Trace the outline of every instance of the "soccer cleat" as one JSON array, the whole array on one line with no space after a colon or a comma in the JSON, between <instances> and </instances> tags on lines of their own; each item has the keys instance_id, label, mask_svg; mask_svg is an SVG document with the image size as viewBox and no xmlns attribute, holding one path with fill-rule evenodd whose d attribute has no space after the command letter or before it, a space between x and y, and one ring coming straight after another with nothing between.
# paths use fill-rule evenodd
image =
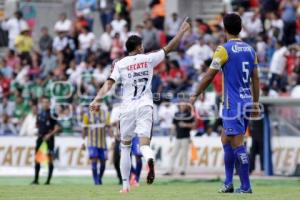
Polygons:
<instances>
[{"instance_id":1,"label":"soccer cleat","mask_svg":"<svg viewBox=\"0 0 300 200\"><path fill-rule=\"evenodd\" d=\"M129 193L129 189L122 189L121 188L120 193Z\"/></svg>"},{"instance_id":2,"label":"soccer cleat","mask_svg":"<svg viewBox=\"0 0 300 200\"><path fill-rule=\"evenodd\" d=\"M50 182L48 181L43 184L45 185L50 185Z\"/></svg>"},{"instance_id":3,"label":"soccer cleat","mask_svg":"<svg viewBox=\"0 0 300 200\"><path fill-rule=\"evenodd\" d=\"M252 189L250 187L248 190L244 190L240 188L239 188L235 190L235 193L241 193L239 194L246 193L251 194L252 193Z\"/></svg>"},{"instance_id":4,"label":"soccer cleat","mask_svg":"<svg viewBox=\"0 0 300 200\"><path fill-rule=\"evenodd\" d=\"M185 176L185 172L183 170L180 174L181 176Z\"/></svg>"},{"instance_id":5,"label":"soccer cleat","mask_svg":"<svg viewBox=\"0 0 300 200\"><path fill-rule=\"evenodd\" d=\"M233 193L234 191L234 189L233 184L225 185L225 184L219 189L218 193Z\"/></svg>"},{"instance_id":6,"label":"soccer cleat","mask_svg":"<svg viewBox=\"0 0 300 200\"><path fill-rule=\"evenodd\" d=\"M149 159L147 165L148 163L148 169L147 180L147 184L152 184L154 182L155 176L154 165L154 161L151 157L151 159Z\"/></svg>"}]
</instances>

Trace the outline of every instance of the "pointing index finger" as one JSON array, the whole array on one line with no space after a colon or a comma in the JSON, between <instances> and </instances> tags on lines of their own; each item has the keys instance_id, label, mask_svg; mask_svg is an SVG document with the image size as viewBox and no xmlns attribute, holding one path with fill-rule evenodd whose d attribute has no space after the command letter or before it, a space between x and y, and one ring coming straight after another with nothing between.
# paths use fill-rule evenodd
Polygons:
<instances>
[{"instance_id":1,"label":"pointing index finger","mask_svg":"<svg viewBox=\"0 0 300 200\"><path fill-rule=\"evenodd\" d=\"M191 20L187 15L184 19L184 22L187 22L191 27Z\"/></svg>"}]
</instances>

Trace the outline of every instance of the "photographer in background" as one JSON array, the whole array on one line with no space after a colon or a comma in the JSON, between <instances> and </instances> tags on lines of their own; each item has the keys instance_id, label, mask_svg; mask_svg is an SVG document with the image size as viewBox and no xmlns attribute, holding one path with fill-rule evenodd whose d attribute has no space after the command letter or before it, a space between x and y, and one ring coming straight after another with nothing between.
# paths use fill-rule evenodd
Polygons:
<instances>
[{"instance_id":1,"label":"photographer in background","mask_svg":"<svg viewBox=\"0 0 300 200\"><path fill-rule=\"evenodd\" d=\"M169 168L168 172L163 175L169 176L173 174L174 172L174 168L176 160L179 158L179 163L182 165L180 169L180 175L184 176L186 173L187 166L188 162L188 152L190 141L190 132L195 126L195 122L193 114L192 116L191 107L186 103L183 102L179 104L179 111L175 113L175 115L173 119L173 123L176 134L176 138L175 143L173 147L171 156Z\"/></svg>"}]
</instances>

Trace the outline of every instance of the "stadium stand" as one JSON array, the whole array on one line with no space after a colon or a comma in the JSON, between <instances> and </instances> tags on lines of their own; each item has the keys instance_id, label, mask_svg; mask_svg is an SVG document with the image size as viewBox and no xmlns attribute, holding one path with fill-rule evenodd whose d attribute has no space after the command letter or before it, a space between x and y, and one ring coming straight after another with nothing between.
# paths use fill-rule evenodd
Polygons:
<instances>
[{"instance_id":1,"label":"stadium stand","mask_svg":"<svg viewBox=\"0 0 300 200\"><path fill-rule=\"evenodd\" d=\"M172 35L181 19L181 15L175 18L166 14L165 7L155 1L147 8L149 12L144 13L142 25L133 22L135 17L131 15L132 2L123 0L112 4L101 1L88 9L82 9L80 2L75 3L73 12L75 16L69 14L65 18L52 15L52 23L48 22L48 33L44 30L37 34L41 28L40 24L35 23L38 14L36 8L25 1L19 5L24 18L18 20L14 17L1 21L2 30L8 30L10 44L1 60L0 82L1 110L1 118L0 135L7 135L19 133L30 107L31 98L39 99L42 95L51 95L54 103L68 103L73 105L72 111L81 103L89 100L83 96L93 96L110 73L111 61L125 55L124 42L129 35L137 34L143 37L146 46L147 39L154 45L147 51L159 49ZM272 1L268 4L259 4L257 0L251 1L233 1L232 7L242 16L244 29L241 37L252 45L258 52L261 74L262 89L269 90L269 96L288 96L300 86L300 5L298 1L283 1L279 4ZM192 91L203 75L208 66L212 53L218 45L225 40L222 30L221 18L227 10L223 10L212 18L210 12L207 16L199 15L193 19L193 31L184 38L178 50L156 69L156 75L153 81L153 91L160 94L178 94ZM208 113L214 112L214 106L219 97L219 80L215 82L208 90L203 101L208 105ZM68 120L62 120L62 125L66 126L62 134L75 134L79 127L80 112L76 111ZM198 129L203 134L209 126L213 125L215 131L219 132L217 124L218 120L208 121L200 120ZM56 109L62 117L72 112L69 107L59 104ZM163 101L177 101L176 97L165 96L156 102L158 112ZM220 11L219 1L212 1L212 4L205 4L206 7L216 8L212 12ZM113 98L109 97L106 102L107 106L111 107ZM24 22L24 27L13 26L17 22ZM102 27L106 30L99 34L99 29L93 27ZM158 118L155 123L158 128L162 120ZM53 20L56 16L56 24L63 24L60 30ZM30 46L31 41L38 41L38 45ZM34 34L26 33L33 30ZM82 73L85 78L79 78ZM100 20L94 20L97 16ZM154 134L162 134L158 132Z\"/></svg>"}]
</instances>

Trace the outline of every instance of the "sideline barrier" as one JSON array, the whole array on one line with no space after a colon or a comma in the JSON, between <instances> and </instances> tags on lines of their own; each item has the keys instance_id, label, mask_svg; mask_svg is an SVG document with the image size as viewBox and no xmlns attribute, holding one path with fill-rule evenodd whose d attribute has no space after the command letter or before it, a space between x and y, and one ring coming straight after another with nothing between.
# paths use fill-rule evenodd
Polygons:
<instances>
[{"instance_id":1,"label":"sideline barrier","mask_svg":"<svg viewBox=\"0 0 300 200\"><path fill-rule=\"evenodd\" d=\"M210 173L223 174L223 152L221 143L219 138L206 138L197 137L192 139L193 145L193 156L191 156L192 146L190 144L190 153L188 167L189 172L198 173ZM35 137L0 137L0 168L5 166L5 169L13 168L17 171L22 171L22 168L32 167L34 163L34 155ZM272 144L274 175L290 175L294 173L297 164L300 164L300 137L272 137ZM83 169L85 170L90 168L86 152L87 151L81 150L82 139L75 137L57 137L55 142L56 144L56 155L55 166L60 169L64 169L69 170L74 169L78 170ZM173 144L168 137L153 137L151 146L154 150L156 156L157 170L165 170L168 166ZM111 163L112 156L112 152L109 148L108 157L108 169L114 169ZM112 140L108 138L108 146L111 147Z\"/></svg>"}]
</instances>

